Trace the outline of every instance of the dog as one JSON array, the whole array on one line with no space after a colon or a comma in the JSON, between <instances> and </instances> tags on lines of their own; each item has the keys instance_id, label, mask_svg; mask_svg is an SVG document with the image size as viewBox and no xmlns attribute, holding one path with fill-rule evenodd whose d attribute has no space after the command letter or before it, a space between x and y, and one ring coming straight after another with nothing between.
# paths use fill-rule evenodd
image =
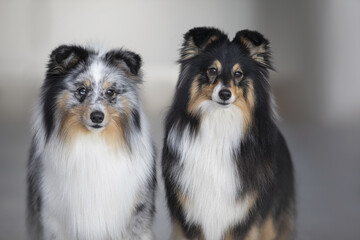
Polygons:
<instances>
[{"instance_id":1,"label":"dog","mask_svg":"<svg viewBox=\"0 0 360 240\"><path fill-rule=\"evenodd\" d=\"M28 165L28 222L30 234L33 239L69 239L85 240L116 239L134 239L148 240L154 238L151 228L154 215L154 195L156 186L155 153L149 131L148 124L139 99L139 89L142 82L141 57L136 53L123 49L104 51L93 48L74 45L62 45L52 51L47 68L46 77L42 86L40 100L35 112L34 132Z\"/></svg>"},{"instance_id":2,"label":"dog","mask_svg":"<svg viewBox=\"0 0 360 240\"><path fill-rule=\"evenodd\" d=\"M256 31L244 30L238 32L232 41L219 29L208 27L199 27L189 30L184 36L184 40L180 53L180 72L173 101L165 120L165 135L162 156L162 172L165 185L167 202L173 224L173 239L225 240L234 239L293 239L295 208L293 166L285 140L275 123L276 116L269 80L269 72L272 68L269 41Z\"/></svg>"}]
</instances>

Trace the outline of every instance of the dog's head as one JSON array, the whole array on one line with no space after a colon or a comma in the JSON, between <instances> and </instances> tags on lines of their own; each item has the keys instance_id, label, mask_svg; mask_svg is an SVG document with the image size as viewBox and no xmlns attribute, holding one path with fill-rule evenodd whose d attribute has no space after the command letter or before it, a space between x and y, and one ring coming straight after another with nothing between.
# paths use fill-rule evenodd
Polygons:
<instances>
[{"instance_id":1,"label":"dog's head","mask_svg":"<svg viewBox=\"0 0 360 240\"><path fill-rule=\"evenodd\" d=\"M181 65L181 71L177 87L177 98L182 102L186 102L184 110L189 114L193 116L201 115L203 107L210 105L216 108L222 108L237 107L243 112L244 123L249 123L256 109L263 109L260 111L269 111L269 93L268 70L271 69L269 42L258 32L247 30L238 31L232 41L220 30L213 28L202 27L192 29L185 34L179 62Z\"/></svg>"},{"instance_id":2,"label":"dog's head","mask_svg":"<svg viewBox=\"0 0 360 240\"><path fill-rule=\"evenodd\" d=\"M49 137L54 128L58 129L60 135L67 137L73 136L79 133L93 133L95 132L108 135L119 135L119 131L124 135L124 129L128 127L132 124L139 127L139 113L137 109L138 101L137 85L141 82L141 74L140 70L141 62L141 58L135 53L121 49L117 49L102 53L89 48L85 48L78 46L66 46L64 45L57 48L51 53L47 74L42 91L43 112L47 135Z\"/></svg>"}]
</instances>

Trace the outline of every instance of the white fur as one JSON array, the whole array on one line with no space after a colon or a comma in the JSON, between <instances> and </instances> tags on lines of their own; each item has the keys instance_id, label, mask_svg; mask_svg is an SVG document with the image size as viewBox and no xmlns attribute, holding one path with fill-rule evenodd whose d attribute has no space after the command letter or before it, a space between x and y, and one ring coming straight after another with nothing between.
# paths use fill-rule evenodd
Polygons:
<instances>
[{"instance_id":1,"label":"white fur","mask_svg":"<svg viewBox=\"0 0 360 240\"><path fill-rule=\"evenodd\" d=\"M227 89L226 88L221 81L214 89L212 95L212 100L216 102L224 102L221 98L220 100L219 92L223 89ZM232 103L236 100L234 95L233 93L229 99L225 101L226 104L231 104ZM226 105L228 106L230 105Z\"/></svg>"},{"instance_id":2,"label":"white fur","mask_svg":"<svg viewBox=\"0 0 360 240\"><path fill-rule=\"evenodd\" d=\"M152 164L152 149L145 122L142 122L143 131L139 136L135 136L133 140L132 153L122 150L115 151L104 141L98 137L99 131L78 137L72 145L60 141L55 133L46 145L42 155L42 183L41 190L43 198L42 207L42 221L44 228L44 238L62 240L68 239L89 240L110 239L114 240L121 239L129 239L127 229L130 218L138 201L139 196L150 176ZM142 239L151 239L151 232L145 234Z\"/></svg>"},{"instance_id":3,"label":"white fur","mask_svg":"<svg viewBox=\"0 0 360 240\"><path fill-rule=\"evenodd\" d=\"M95 83L98 83L102 81L104 77L103 71L105 70L103 62L99 61L94 61L91 65L89 71L89 72L93 79Z\"/></svg>"},{"instance_id":4,"label":"white fur","mask_svg":"<svg viewBox=\"0 0 360 240\"><path fill-rule=\"evenodd\" d=\"M171 129L168 144L178 151L183 169L178 177L182 188L188 197L185 206L186 217L187 221L201 224L206 240L219 240L227 229L245 218L250 200L246 198L242 200L237 199L237 190L241 187L241 183L237 173L235 162L233 158L233 149L239 149L241 140L242 122L242 114L239 108L231 105L227 108L220 107L218 104L212 101L204 101L200 107L203 115L198 135L194 138L190 137L189 129L185 130L182 135L178 135L175 130Z\"/></svg>"}]
</instances>

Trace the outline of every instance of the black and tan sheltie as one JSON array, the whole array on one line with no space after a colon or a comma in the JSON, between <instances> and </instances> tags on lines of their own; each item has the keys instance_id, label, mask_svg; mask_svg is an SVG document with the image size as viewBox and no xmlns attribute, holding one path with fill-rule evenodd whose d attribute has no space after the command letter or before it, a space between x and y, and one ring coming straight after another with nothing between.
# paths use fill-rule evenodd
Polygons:
<instances>
[{"instance_id":1,"label":"black and tan sheltie","mask_svg":"<svg viewBox=\"0 0 360 240\"><path fill-rule=\"evenodd\" d=\"M149 134L148 127L139 98L139 85L142 81L141 66L141 58L135 53L121 49L103 52L89 48L71 45L58 47L51 54L46 77L41 90L41 96L35 117L34 134L28 166L28 197L29 227L31 231L32 239L59 240L141 239L145 240L152 239L151 229L154 212L154 195L156 182L154 149Z\"/></svg>"},{"instance_id":2,"label":"black and tan sheltie","mask_svg":"<svg viewBox=\"0 0 360 240\"><path fill-rule=\"evenodd\" d=\"M162 169L166 189L167 201L174 227L173 234L174 239L238 240L243 239L253 240L258 239L293 239L295 216L293 167L285 140L274 122L275 115L268 76L271 68L269 42L258 32L246 30L239 31L231 42L221 30L205 27L192 29L185 34L180 60L180 74L173 102L166 118L165 135L162 159Z\"/></svg>"}]
</instances>

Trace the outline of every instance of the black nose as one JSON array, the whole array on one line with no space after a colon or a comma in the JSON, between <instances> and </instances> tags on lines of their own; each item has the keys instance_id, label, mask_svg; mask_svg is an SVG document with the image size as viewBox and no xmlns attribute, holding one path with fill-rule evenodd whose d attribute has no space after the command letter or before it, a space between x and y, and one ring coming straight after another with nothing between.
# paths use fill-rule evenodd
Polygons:
<instances>
[{"instance_id":1,"label":"black nose","mask_svg":"<svg viewBox=\"0 0 360 240\"><path fill-rule=\"evenodd\" d=\"M104 118L104 113L103 113L99 111L95 111L90 114L90 118L93 123L99 124L99 123L103 122Z\"/></svg>"},{"instance_id":2,"label":"black nose","mask_svg":"<svg viewBox=\"0 0 360 240\"><path fill-rule=\"evenodd\" d=\"M227 89L223 89L219 92L219 96L221 100L225 101L231 98L231 91Z\"/></svg>"}]
</instances>

